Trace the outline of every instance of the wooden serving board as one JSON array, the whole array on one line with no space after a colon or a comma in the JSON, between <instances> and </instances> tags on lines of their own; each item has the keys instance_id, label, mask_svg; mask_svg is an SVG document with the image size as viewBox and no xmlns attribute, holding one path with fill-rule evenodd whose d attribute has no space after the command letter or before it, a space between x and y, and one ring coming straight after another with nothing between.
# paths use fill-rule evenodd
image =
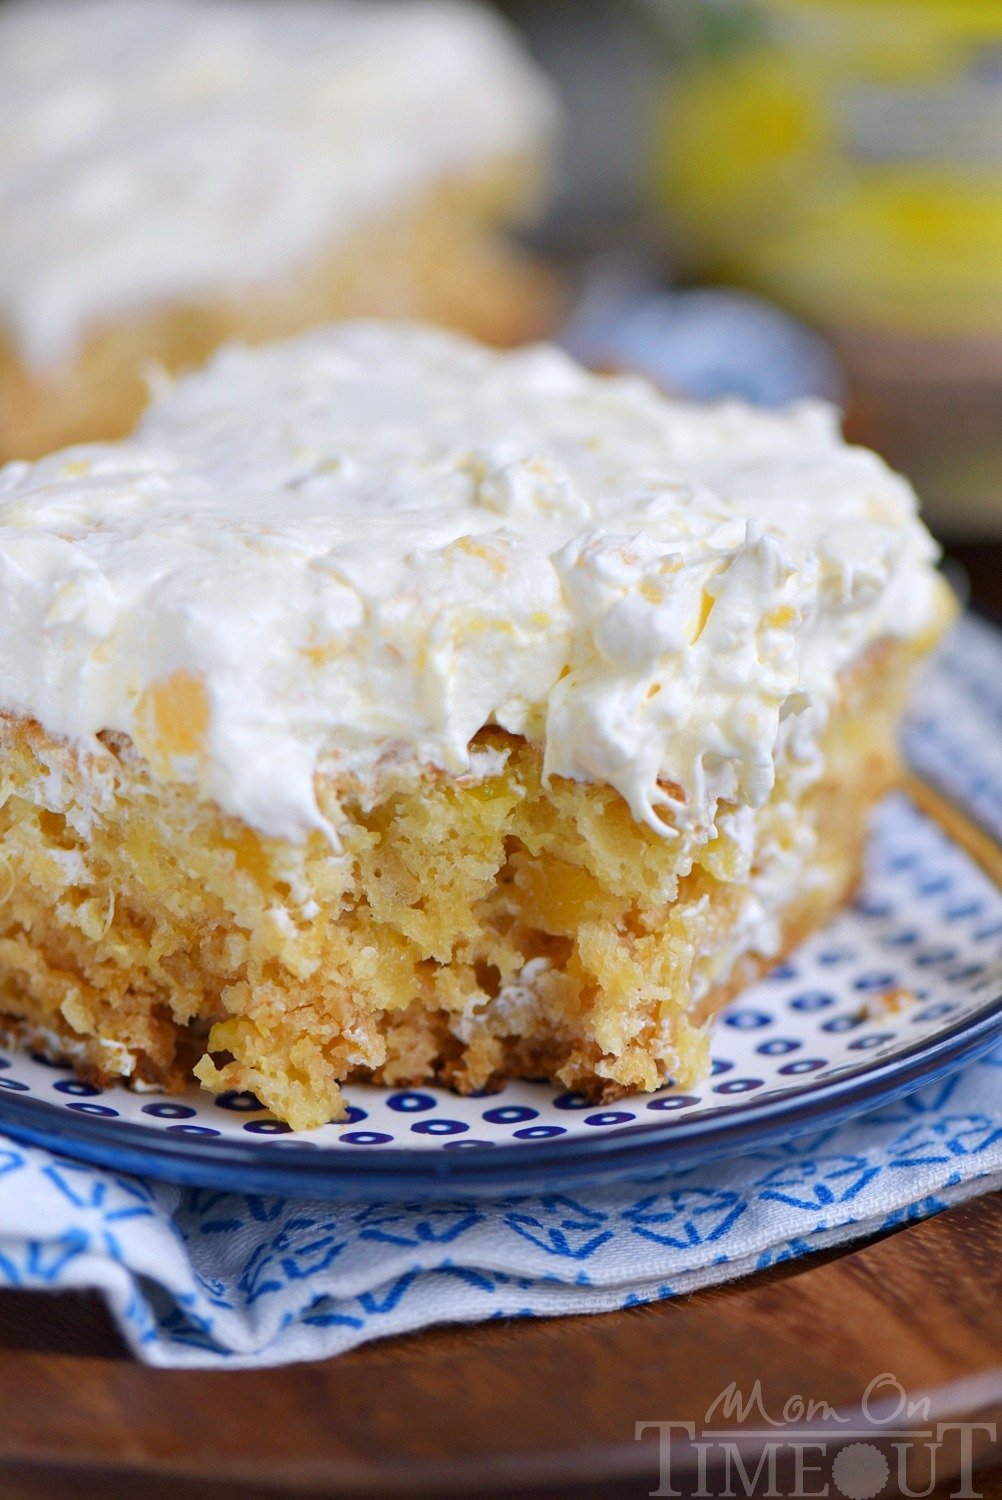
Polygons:
<instances>
[{"instance_id":1,"label":"wooden serving board","mask_svg":"<svg viewBox=\"0 0 1002 1500\"><path fill-rule=\"evenodd\" d=\"M152 1371L128 1359L100 1303L84 1296L0 1295L0 1495L6 1500L34 1497L190 1497L194 1500L269 1496L644 1495L658 1487L657 1431L635 1441L637 1423L680 1419L698 1422L731 1381L747 1396L759 1380L763 1409L775 1418L793 1397L827 1403L861 1425L860 1399L874 1378L890 1372L910 1398L931 1397L931 1419L994 1420L1002 1440L1002 1193L976 1200L860 1247L814 1256L731 1285L620 1313L442 1329L371 1344L335 1360L266 1371L209 1373ZM976 1435L977 1494L1002 1493L1002 1445ZM710 1426L740 1435L751 1473L765 1440L718 1407ZM960 1454L948 1437L937 1457L937 1496L950 1494ZM682 1494L693 1491L695 1452L676 1443L672 1481ZM793 1482L782 1466L806 1433L795 1408L781 1439L780 1484ZM723 1493L722 1439L708 1455L708 1493ZM862 1437L894 1459L887 1433L871 1422ZM912 1490L927 1490L929 1475L913 1464L908 1477ZM922 1413L892 1429L921 1427ZM811 1476L808 1492L820 1489L824 1477ZM890 1480L881 1495L898 1493Z\"/></svg>"}]
</instances>

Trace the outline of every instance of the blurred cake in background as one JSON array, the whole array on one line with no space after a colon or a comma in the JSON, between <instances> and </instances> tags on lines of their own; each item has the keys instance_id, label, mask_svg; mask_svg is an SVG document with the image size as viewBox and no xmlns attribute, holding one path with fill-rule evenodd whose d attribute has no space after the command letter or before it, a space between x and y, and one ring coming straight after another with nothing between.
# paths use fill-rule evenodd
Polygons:
<instances>
[{"instance_id":1,"label":"blurred cake in background","mask_svg":"<svg viewBox=\"0 0 1002 1500\"><path fill-rule=\"evenodd\" d=\"M230 337L256 341L344 315L365 313L419 317L465 330L499 345L544 333L556 313L555 287L546 272L505 242L503 229L532 215L541 197L559 114L551 88L496 16L466 4L296 0L249 4L235 0L18 0L0 10L0 459L35 456L67 442L121 435L144 404L150 370L190 368Z\"/></svg>"}]
</instances>

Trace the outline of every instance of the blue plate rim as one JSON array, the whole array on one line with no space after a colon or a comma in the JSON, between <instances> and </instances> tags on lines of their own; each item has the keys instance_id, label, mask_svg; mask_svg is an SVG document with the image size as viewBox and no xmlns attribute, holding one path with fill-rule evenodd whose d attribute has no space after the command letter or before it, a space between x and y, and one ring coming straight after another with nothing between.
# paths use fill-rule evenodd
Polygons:
<instances>
[{"instance_id":1,"label":"blue plate rim","mask_svg":"<svg viewBox=\"0 0 1002 1500\"><path fill-rule=\"evenodd\" d=\"M938 1032L831 1079L802 1084L753 1102L738 1102L688 1117L676 1115L608 1129L597 1135L465 1148L460 1151L368 1148L356 1154L283 1141L281 1148L244 1139L171 1136L134 1122L70 1114L48 1101L0 1092L0 1132L20 1142L45 1147L92 1164L185 1185L343 1201L480 1197L530 1194L563 1186L597 1183L637 1172L649 1175L687 1169L848 1119L914 1091L988 1052L1002 1029L1002 992Z\"/></svg>"}]
</instances>

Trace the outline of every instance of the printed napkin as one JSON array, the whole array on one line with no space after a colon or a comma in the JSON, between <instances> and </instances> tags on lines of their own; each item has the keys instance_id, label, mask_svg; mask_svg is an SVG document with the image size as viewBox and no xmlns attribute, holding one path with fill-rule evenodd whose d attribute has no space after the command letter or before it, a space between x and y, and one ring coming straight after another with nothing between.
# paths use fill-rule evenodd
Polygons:
<instances>
[{"instance_id":1,"label":"printed napkin","mask_svg":"<svg viewBox=\"0 0 1002 1500\"><path fill-rule=\"evenodd\" d=\"M371 1339L437 1323L603 1311L676 1295L923 1216L1002 1185L1002 1049L861 1118L712 1166L564 1194L515 1196L488 1203L330 1205L162 1185L88 1166L0 1137L0 1286L35 1289L98 1288L137 1357L160 1366L261 1367L329 1356ZM964 620L926 692L908 734L910 757L1002 835L1002 638L982 622Z\"/></svg>"}]
</instances>

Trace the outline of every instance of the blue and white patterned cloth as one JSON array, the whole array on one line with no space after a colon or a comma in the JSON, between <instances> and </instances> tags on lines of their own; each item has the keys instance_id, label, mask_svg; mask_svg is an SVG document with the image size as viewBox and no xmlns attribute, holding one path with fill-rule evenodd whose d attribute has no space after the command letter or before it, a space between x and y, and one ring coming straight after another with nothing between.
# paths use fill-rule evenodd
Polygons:
<instances>
[{"instance_id":1,"label":"blue and white patterned cloth","mask_svg":"<svg viewBox=\"0 0 1002 1500\"><path fill-rule=\"evenodd\" d=\"M604 1311L677 1295L916 1218L1002 1184L1002 1052L861 1120L751 1156L657 1181L477 1205L329 1205L169 1187L70 1162L36 1149L0 1143L0 1284L32 1288L98 1287L126 1338L140 1359L162 1366L256 1366L326 1357L373 1338L443 1322Z\"/></svg>"},{"instance_id":2,"label":"blue and white patterned cloth","mask_svg":"<svg viewBox=\"0 0 1002 1500\"><path fill-rule=\"evenodd\" d=\"M604 1311L676 1295L929 1214L972 1195L1002 1187L1002 1050L865 1117L733 1160L664 1177L559 1195L511 1198L491 1204L333 1205L166 1186L80 1164L0 1138L0 1286L35 1289L98 1288L137 1357L158 1366L261 1366L329 1356L373 1338L443 1322ZM978 622L965 621L911 731L910 753L920 767L964 796L987 823L1002 832L1002 638ZM972 672L989 725L972 726L962 703Z\"/></svg>"}]
</instances>

